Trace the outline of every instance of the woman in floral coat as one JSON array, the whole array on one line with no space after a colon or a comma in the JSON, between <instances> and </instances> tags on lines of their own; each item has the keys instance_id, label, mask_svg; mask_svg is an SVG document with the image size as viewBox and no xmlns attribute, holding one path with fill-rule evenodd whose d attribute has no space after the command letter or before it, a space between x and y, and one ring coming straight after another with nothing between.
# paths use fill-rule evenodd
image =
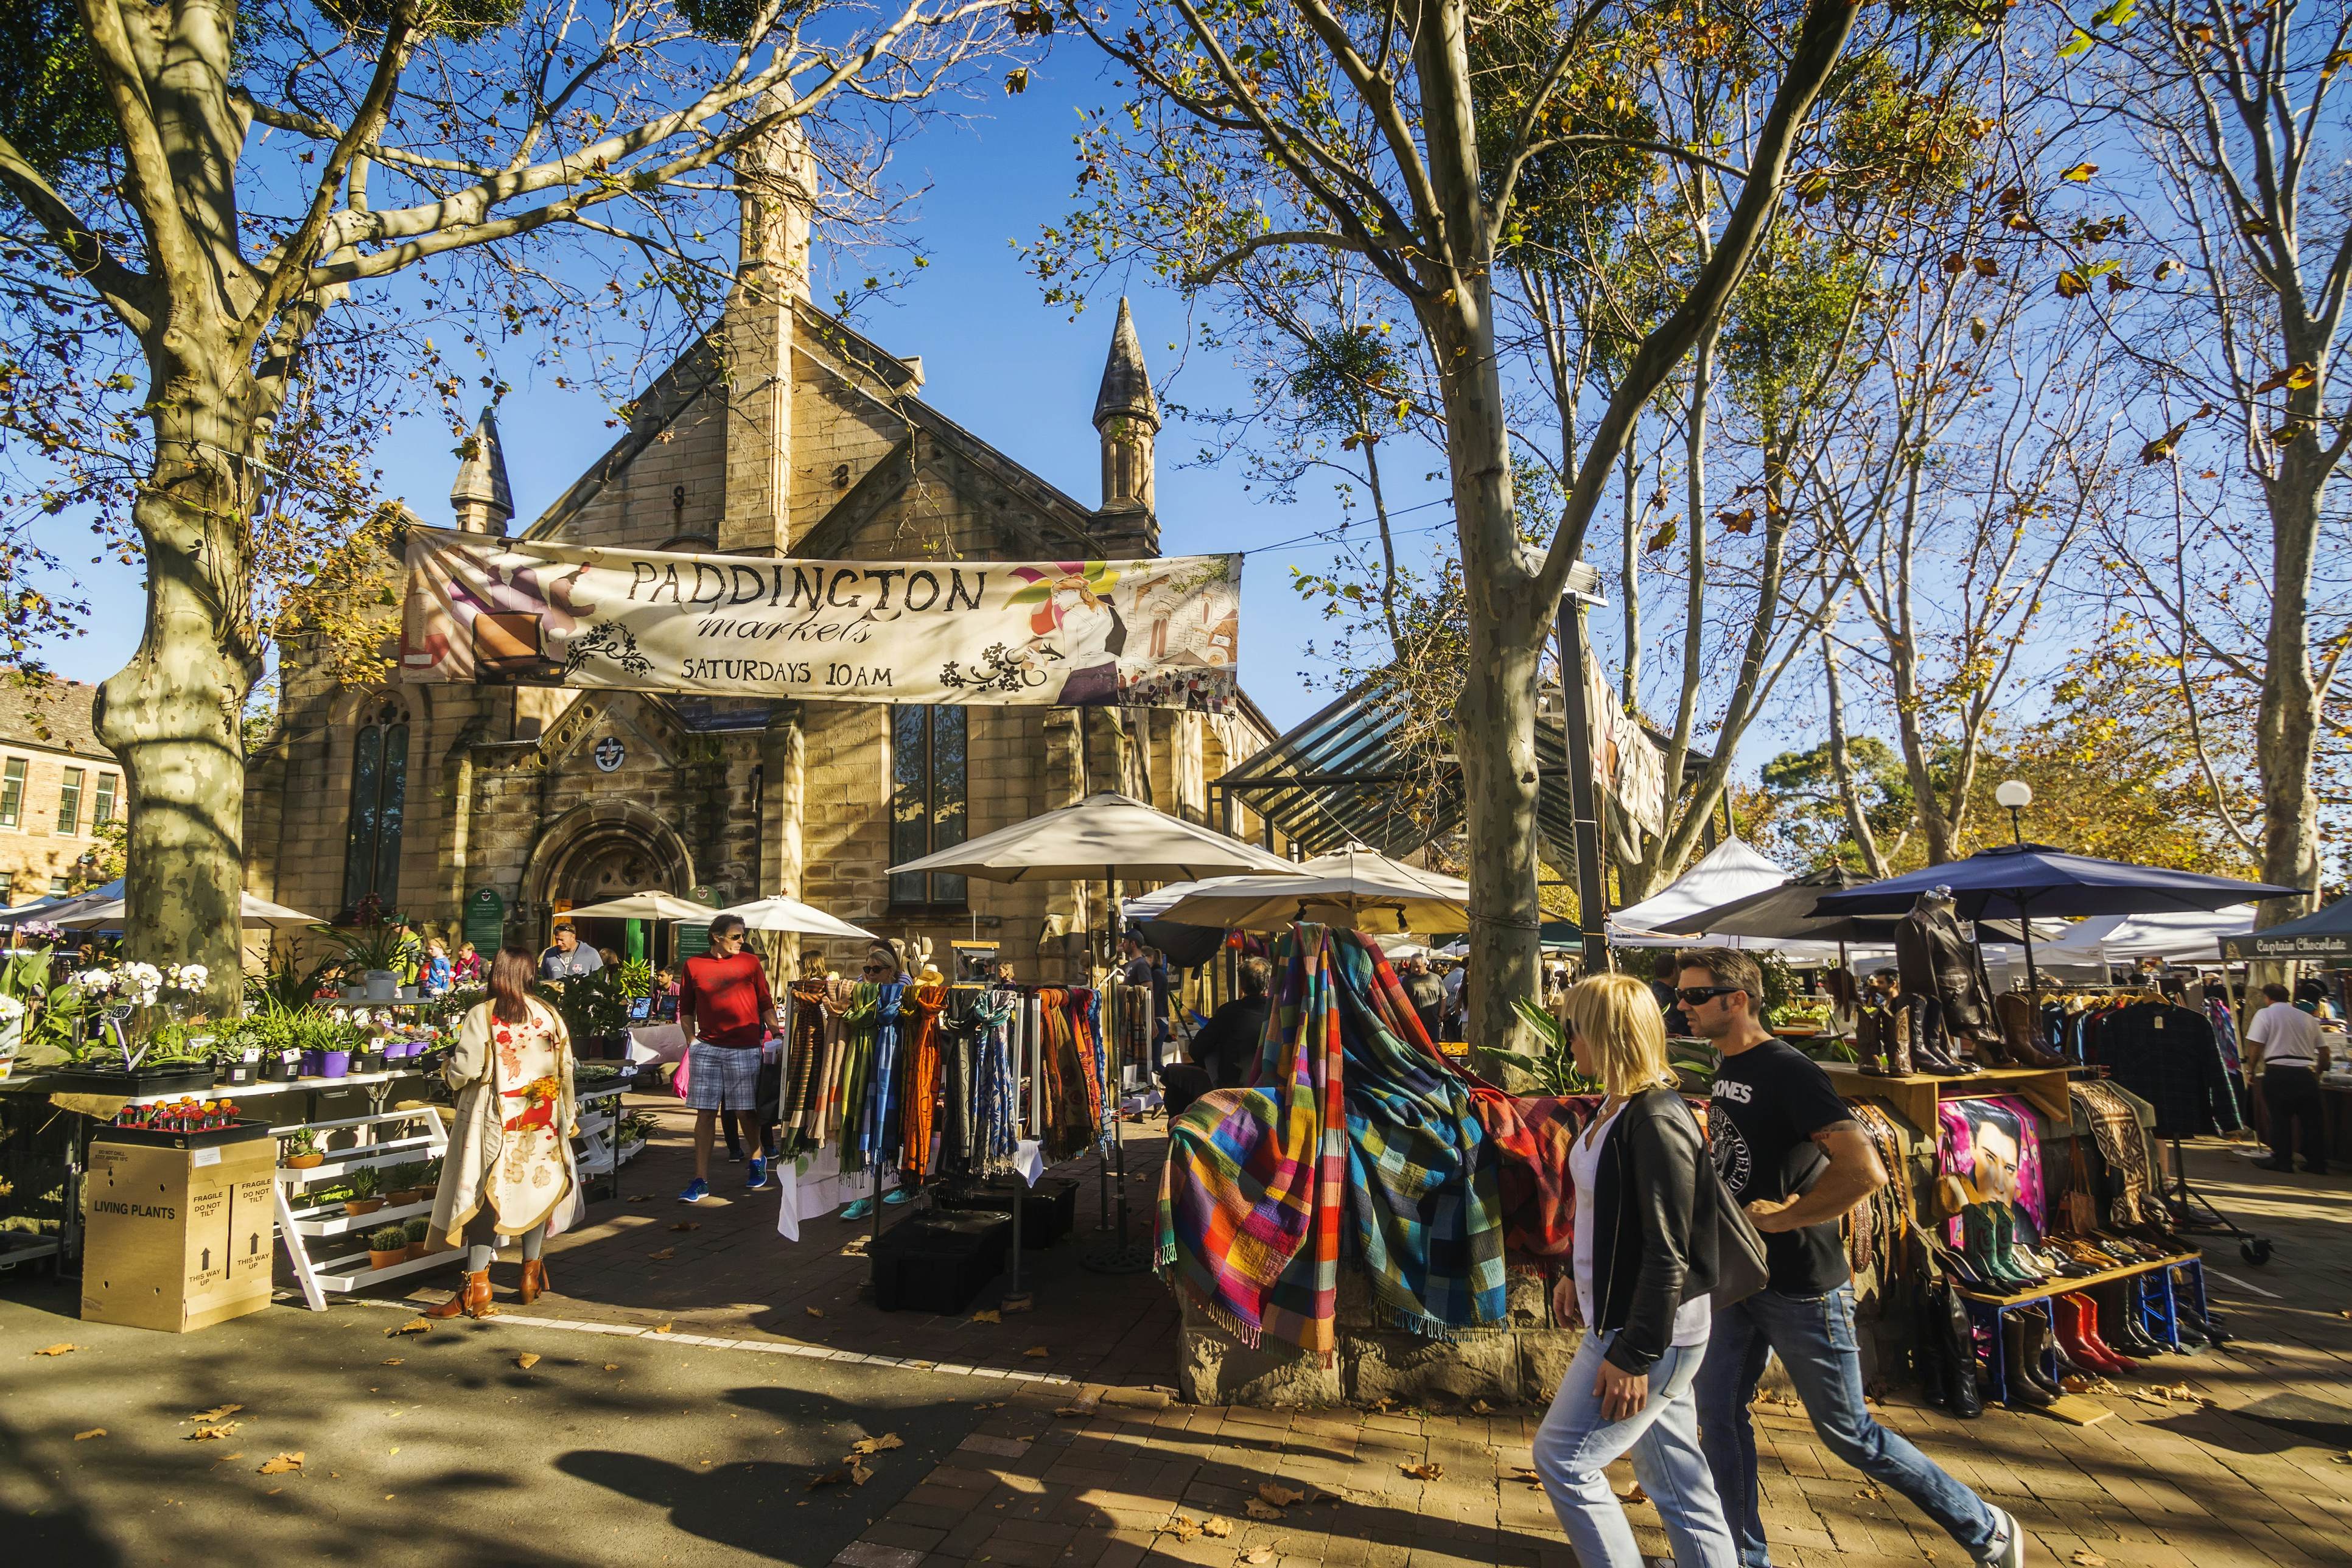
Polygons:
<instances>
[{"instance_id":1,"label":"woman in floral coat","mask_svg":"<svg viewBox=\"0 0 2352 1568\"><path fill-rule=\"evenodd\" d=\"M491 965L488 999L467 1013L445 1075L455 1092L455 1116L430 1226L436 1247L467 1247L465 1283L449 1300L426 1311L433 1318L493 1315L488 1273L499 1238L520 1237L524 1258L520 1300L529 1305L549 1284L541 1251L551 1219L569 1210L576 1184L568 1141L576 1130L572 1057L566 1026L553 1008L530 994L539 966L532 952L510 946L499 952Z\"/></svg>"}]
</instances>

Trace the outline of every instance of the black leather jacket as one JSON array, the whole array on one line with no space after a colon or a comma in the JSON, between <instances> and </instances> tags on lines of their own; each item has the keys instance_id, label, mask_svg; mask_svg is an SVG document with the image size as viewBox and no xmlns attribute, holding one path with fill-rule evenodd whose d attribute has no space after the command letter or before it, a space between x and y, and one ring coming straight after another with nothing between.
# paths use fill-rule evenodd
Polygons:
<instances>
[{"instance_id":1,"label":"black leather jacket","mask_svg":"<svg viewBox=\"0 0 2352 1568\"><path fill-rule=\"evenodd\" d=\"M1722 1191L1695 1116L1676 1090L1658 1086L1630 1099L1610 1129L1597 1170L1593 1200L1593 1331L1620 1331L1605 1358L1626 1372L1644 1374L1671 1345L1675 1314L1684 1303L1712 1289L1717 1277L1717 1206Z\"/></svg>"}]
</instances>

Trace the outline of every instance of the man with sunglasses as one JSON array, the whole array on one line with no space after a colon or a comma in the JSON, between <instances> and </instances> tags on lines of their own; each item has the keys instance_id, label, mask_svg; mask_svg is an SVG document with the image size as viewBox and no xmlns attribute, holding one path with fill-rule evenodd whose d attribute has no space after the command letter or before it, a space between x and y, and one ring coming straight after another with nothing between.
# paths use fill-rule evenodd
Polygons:
<instances>
[{"instance_id":1,"label":"man with sunglasses","mask_svg":"<svg viewBox=\"0 0 2352 1568\"><path fill-rule=\"evenodd\" d=\"M1704 1449L1745 1568L1770 1568L1760 1515L1755 1439L1748 1407L1770 1354L1782 1362L1818 1435L1833 1455L1913 1502L1942 1526L1976 1563L2018 1568L2025 1562L2023 1533L2011 1514L1987 1503L1868 1415L1853 1323L1853 1291L1838 1221L1890 1179L1876 1152L1819 1065L1764 1028L1762 973L1752 957L1729 948L1696 948L1679 951L1676 998L1695 1034L1714 1043L1720 1055L1706 1115L1711 1150L1727 1187L1765 1237L1769 1272L1767 1288L1715 1314L1706 1356L1695 1384Z\"/></svg>"},{"instance_id":2,"label":"man with sunglasses","mask_svg":"<svg viewBox=\"0 0 2352 1568\"><path fill-rule=\"evenodd\" d=\"M679 1194L682 1202L697 1203L709 1195L709 1166L718 1117L723 1113L737 1119L745 1147L750 1151L747 1187L755 1191L767 1185L766 1161L761 1157L757 1107L762 1042L772 1023L782 1032L782 1020L759 957L746 951L746 925L740 916L721 913L709 923L709 952L686 960L678 994L678 1022L688 1041L687 1104L696 1111L694 1181Z\"/></svg>"}]
</instances>

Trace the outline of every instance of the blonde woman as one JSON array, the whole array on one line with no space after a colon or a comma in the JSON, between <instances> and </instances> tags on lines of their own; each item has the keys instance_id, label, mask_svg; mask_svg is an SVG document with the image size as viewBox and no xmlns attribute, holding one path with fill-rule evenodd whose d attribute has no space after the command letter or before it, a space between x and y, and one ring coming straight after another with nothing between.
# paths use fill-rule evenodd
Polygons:
<instances>
[{"instance_id":1,"label":"blonde woman","mask_svg":"<svg viewBox=\"0 0 2352 1568\"><path fill-rule=\"evenodd\" d=\"M1738 1568L1738 1555L1699 1441L1692 1384L1706 1356L1721 1191L1705 1140L1668 1068L1662 1016L1646 984L1627 974L1606 973L1583 981L1569 993L1565 1011L1576 1067L1605 1086L1606 1098L1574 1146L1569 1163L1575 1204L1572 1273L1556 1282L1554 1302L1560 1321L1580 1321L1587 1331L1533 1443L1535 1463L1576 1557L1587 1568L1643 1568L1643 1559L1604 1471L1609 1463L1630 1453L1636 1477L1660 1512L1678 1568Z\"/></svg>"}]
</instances>

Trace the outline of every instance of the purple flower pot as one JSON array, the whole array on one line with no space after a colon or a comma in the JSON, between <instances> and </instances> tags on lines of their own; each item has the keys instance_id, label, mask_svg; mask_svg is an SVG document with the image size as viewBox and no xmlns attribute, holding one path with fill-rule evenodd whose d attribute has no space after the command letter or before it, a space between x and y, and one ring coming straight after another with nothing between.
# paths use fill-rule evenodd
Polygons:
<instances>
[{"instance_id":1,"label":"purple flower pot","mask_svg":"<svg viewBox=\"0 0 2352 1568\"><path fill-rule=\"evenodd\" d=\"M306 1049L299 1055L299 1072L301 1077L319 1077L322 1070L322 1052Z\"/></svg>"},{"instance_id":2,"label":"purple flower pot","mask_svg":"<svg viewBox=\"0 0 2352 1568\"><path fill-rule=\"evenodd\" d=\"M331 1079L345 1078L348 1074L352 1059L352 1053L346 1050L329 1050L322 1053L319 1071L319 1075Z\"/></svg>"}]
</instances>

